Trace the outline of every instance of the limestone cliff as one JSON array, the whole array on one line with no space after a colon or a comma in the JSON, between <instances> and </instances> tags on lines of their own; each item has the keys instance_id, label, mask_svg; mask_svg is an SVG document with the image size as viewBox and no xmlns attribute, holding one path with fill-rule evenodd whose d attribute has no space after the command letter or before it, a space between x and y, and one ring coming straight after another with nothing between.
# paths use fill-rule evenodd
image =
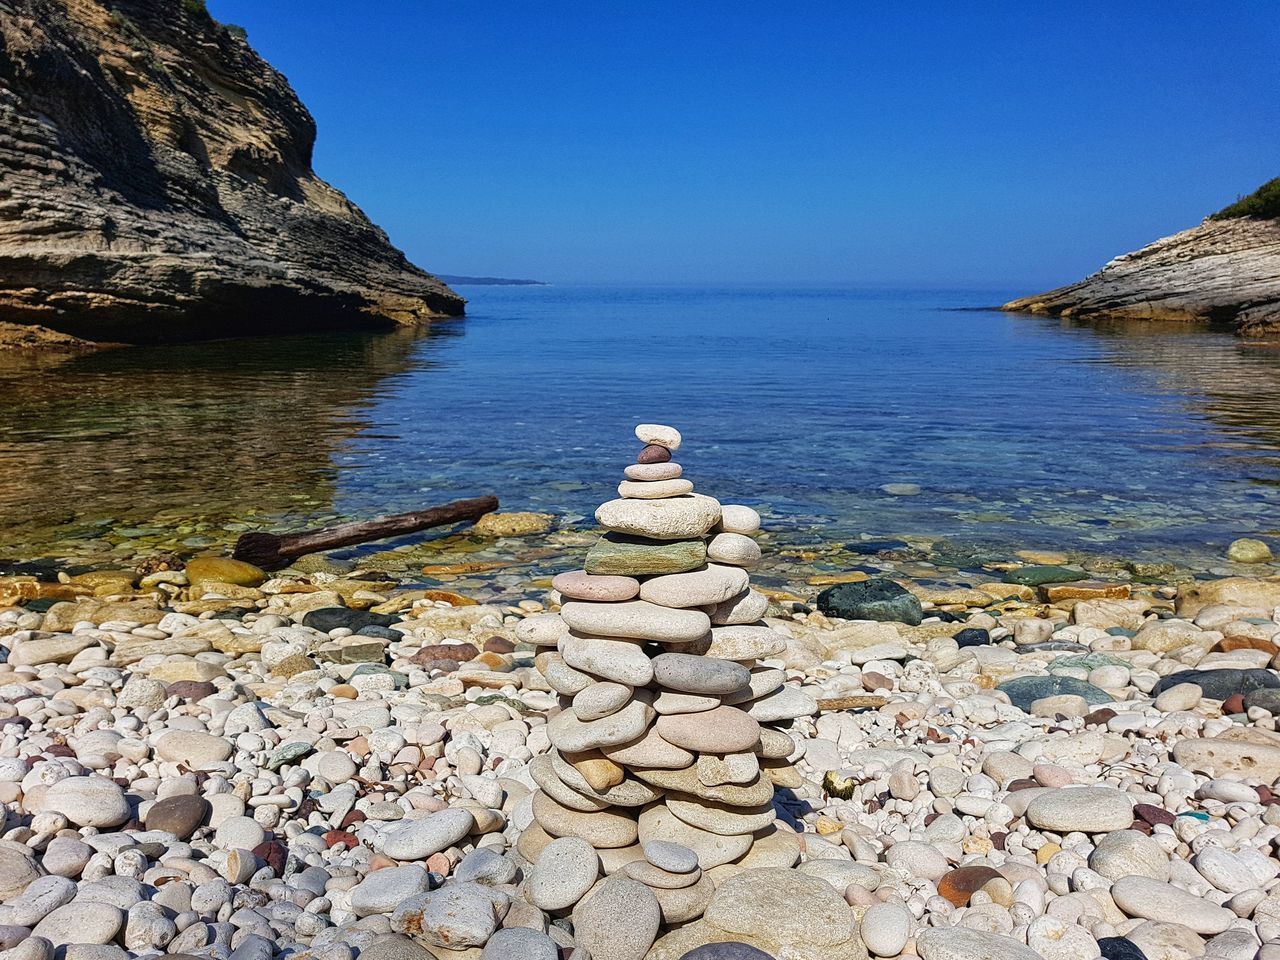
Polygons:
<instances>
[{"instance_id":1,"label":"limestone cliff","mask_svg":"<svg viewBox=\"0 0 1280 960\"><path fill-rule=\"evenodd\" d=\"M1249 209L1244 200L1196 226L1114 259L1095 274L1077 283L1005 304L1007 310L1085 319L1116 319L1202 321L1227 325L1243 336L1257 337L1280 333L1280 219L1266 216L1235 216L1237 209Z\"/></svg>"},{"instance_id":2,"label":"limestone cliff","mask_svg":"<svg viewBox=\"0 0 1280 960\"><path fill-rule=\"evenodd\" d=\"M462 314L464 302L440 280L414 266L358 208L310 169L316 124L284 78L251 49L240 30L215 23L200 0L0 0L0 323L36 325L93 341L145 342L350 327L388 326Z\"/></svg>"}]
</instances>

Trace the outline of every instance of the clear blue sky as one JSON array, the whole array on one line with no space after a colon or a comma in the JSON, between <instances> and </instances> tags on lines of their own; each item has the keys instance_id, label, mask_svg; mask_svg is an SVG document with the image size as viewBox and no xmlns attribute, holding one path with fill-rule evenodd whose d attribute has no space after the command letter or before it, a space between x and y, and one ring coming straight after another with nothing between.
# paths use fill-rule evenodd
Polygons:
<instances>
[{"instance_id":1,"label":"clear blue sky","mask_svg":"<svg viewBox=\"0 0 1280 960\"><path fill-rule=\"evenodd\" d=\"M252 45L288 77L319 123L316 171L356 200L418 264L437 272L584 280L972 283L1034 288L1075 279L1120 253L1187 226L1280 172L1280 22L1273 2L870 2L620 2L485 2L481 0L208 0L214 17L246 27Z\"/></svg>"}]
</instances>

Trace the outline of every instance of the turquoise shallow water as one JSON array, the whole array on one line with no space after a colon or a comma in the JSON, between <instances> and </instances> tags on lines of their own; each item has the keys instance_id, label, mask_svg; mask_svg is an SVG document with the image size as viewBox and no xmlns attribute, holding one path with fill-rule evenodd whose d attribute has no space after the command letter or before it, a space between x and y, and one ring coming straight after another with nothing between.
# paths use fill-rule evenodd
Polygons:
<instances>
[{"instance_id":1,"label":"turquoise shallow water","mask_svg":"<svg viewBox=\"0 0 1280 960\"><path fill-rule=\"evenodd\" d=\"M763 507L771 526L802 537L942 536L1009 549L1050 546L1135 556L1218 556L1230 538L1273 531L1280 476L1280 352L1195 327L1140 324L1094 328L973 308L1008 300L1017 290L945 291L547 286L462 288L471 301L467 319L437 326L429 335L337 336L115 351L59 362L10 359L0 369L8 425L0 439L0 559L64 553L77 539L140 537L193 548L225 542L243 529L373 515L493 491L505 507L583 517L608 495L635 449L631 428L641 420L675 423L687 437L679 458L701 491ZM889 496L882 484L917 484L916 496Z\"/></svg>"}]
</instances>

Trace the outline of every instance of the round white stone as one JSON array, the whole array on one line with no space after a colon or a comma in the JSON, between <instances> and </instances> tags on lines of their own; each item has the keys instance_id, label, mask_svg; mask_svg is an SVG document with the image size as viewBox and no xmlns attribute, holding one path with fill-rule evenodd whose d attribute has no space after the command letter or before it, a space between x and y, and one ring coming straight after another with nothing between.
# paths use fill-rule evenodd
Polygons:
<instances>
[{"instance_id":1,"label":"round white stone","mask_svg":"<svg viewBox=\"0 0 1280 960\"><path fill-rule=\"evenodd\" d=\"M680 447L682 440L680 432L673 427L659 424L644 423L636 426L635 435L641 442L647 445L656 445L664 447L670 450L675 450Z\"/></svg>"},{"instance_id":2,"label":"round white stone","mask_svg":"<svg viewBox=\"0 0 1280 960\"><path fill-rule=\"evenodd\" d=\"M584 839L576 837L559 837L546 846L532 869L527 888L530 901L542 910L561 910L575 905L597 880L600 867L599 857L594 848Z\"/></svg>"},{"instance_id":3,"label":"round white stone","mask_svg":"<svg viewBox=\"0 0 1280 960\"><path fill-rule=\"evenodd\" d=\"M396 826L386 832L383 837L382 852L396 860L420 860L456 844L466 837L476 826L475 818L470 811L462 808L452 808L431 814L423 819L398 821Z\"/></svg>"},{"instance_id":4,"label":"round white stone","mask_svg":"<svg viewBox=\"0 0 1280 960\"><path fill-rule=\"evenodd\" d=\"M868 950L875 957L893 957L901 953L909 939L912 922L912 914L903 904L896 902L885 902L872 905L864 914L860 928L862 939Z\"/></svg>"},{"instance_id":5,"label":"round white stone","mask_svg":"<svg viewBox=\"0 0 1280 960\"><path fill-rule=\"evenodd\" d=\"M742 505L731 504L722 506L722 517L718 529L725 532L747 535L757 532L760 528L761 518L758 512L752 508Z\"/></svg>"},{"instance_id":6,"label":"round white stone","mask_svg":"<svg viewBox=\"0 0 1280 960\"><path fill-rule=\"evenodd\" d=\"M662 480L650 481L641 481L623 480L618 487L618 495L623 498L651 500L679 496L692 493L694 488L692 482L682 477Z\"/></svg>"},{"instance_id":7,"label":"round white stone","mask_svg":"<svg viewBox=\"0 0 1280 960\"><path fill-rule=\"evenodd\" d=\"M596 509L595 518L601 526L610 531L661 540L691 539L703 536L721 519L721 508L719 502L712 498L699 494L685 495L652 500L622 498L608 501Z\"/></svg>"}]
</instances>

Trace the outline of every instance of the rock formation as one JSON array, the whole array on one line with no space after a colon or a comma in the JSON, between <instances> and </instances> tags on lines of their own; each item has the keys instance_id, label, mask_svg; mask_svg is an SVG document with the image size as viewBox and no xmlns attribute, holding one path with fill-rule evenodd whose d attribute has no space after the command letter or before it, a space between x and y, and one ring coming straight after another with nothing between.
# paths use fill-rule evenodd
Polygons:
<instances>
[{"instance_id":1,"label":"rock formation","mask_svg":"<svg viewBox=\"0 0 1280 960\"><path fill-rule=\"evenodd\" d=\"M761 550L749 535L759 528L759 515L747 506L727 506L695 492L670 454L682 443L679 431L660 425L640 425L635 431L645 446L619 487L620 498L601 505L595 516L608 533L587 553L586 569L560 575L552 582L563 598L562 612L529 618L517 630L522 639L550 648L535 660L548 685L561 696L562 709L546 726L551 750L530 763L537 789L532 801L533 823L521 835L517 849L533 866L528 888L539 908L569 911L597 881L596 863L633 881L632 907L654 901L648 943L662 924L679 925L701 916L715 889L718 868L791 867L801 852L794 830L776 820L773 790L801 784L789 759L797 754L796 740L774 725L816 713L816 703L787 680L774 658L785 649L786 637L761 621L769 601L750 588L748 571L758 563ZM580 859L590 868L574 872L564 863Z\"/></svg>"},{"instance_id":2,"label":"rock formation","mask_svg":"<svg viewBox=\"0 0 1280 960\"><path fill-rule=\"evenodd\" d=\"M0 0L0 323L43 327L92 341L144 342L350 327L387 327L462 313L464 301L439 280L415 267L357 207L310 170L316 124L284 78L249 47L241 30L216 23L197 0Z\"/></svg>"},{"instance_id":3,"label":"rock formation","mask_svg":"<svg viewBox=\"0 0 1280 960\"><path fill-rule=\"evenodd\" d=\"M1005 310L1083 319L1113 319L1210 322L1225 325L1246 337L1266 336L1280 331L1280 218L1234 214L1236 210L1249 209L1240 202L1198 225L1111 261L1098 272L1077 283L1005 304Z\"/></svg>"}]
</instances>

